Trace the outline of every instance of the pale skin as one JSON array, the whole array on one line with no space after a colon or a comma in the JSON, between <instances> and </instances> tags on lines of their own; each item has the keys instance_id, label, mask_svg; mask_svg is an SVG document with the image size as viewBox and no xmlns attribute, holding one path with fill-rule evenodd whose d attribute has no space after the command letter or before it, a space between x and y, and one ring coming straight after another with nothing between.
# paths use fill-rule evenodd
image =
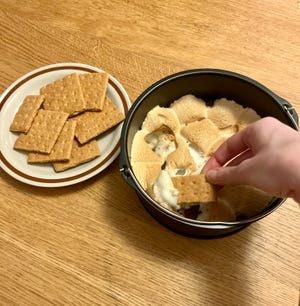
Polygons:
<instances>
[{"instance_id":1,"label":"pale skin","mask_svg":"<svg viewBox=\"0 0 300 306\"><path fill-rule=\"evenodd\" d=\"M300 134L295 130L275 119L270 117L266 117L250 125L230 138L221 145L204 167L204 172L208 181L213 184L219 185L238 184L250 185L258 188L275 196L282 197L291 197L300 204Z\"/></svg>"}]
</instances>

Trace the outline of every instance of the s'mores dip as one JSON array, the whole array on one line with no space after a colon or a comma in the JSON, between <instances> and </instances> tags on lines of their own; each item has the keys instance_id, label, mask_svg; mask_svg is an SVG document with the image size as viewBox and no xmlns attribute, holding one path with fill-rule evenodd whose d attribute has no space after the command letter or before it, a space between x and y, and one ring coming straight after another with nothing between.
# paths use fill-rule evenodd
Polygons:
<instances>
[{"instance_id":1,"label":"s'mores dip","mask_svg":"<svg viewBox=\"0 0 300 306\"><path fill-rule=\"evenodd\" d=\"M272 197L259 190L249 186L231 186L220 188L212 185L206 181L205 176L202 170L207 161L219 147L230 137L250 124L261 118L253 109L243 107L234 101L223 98L213 101L212 106L208 106L205 101L193 95L186 95L174 101L167 107L156 106L148 112L140 129L136 133L132 141L130 160L133 171L142 188L159 204L169 210L184 217L204 221L221 221L228 222L250 217L258 213L268 205Z\"/></svg>"}]
</instances>

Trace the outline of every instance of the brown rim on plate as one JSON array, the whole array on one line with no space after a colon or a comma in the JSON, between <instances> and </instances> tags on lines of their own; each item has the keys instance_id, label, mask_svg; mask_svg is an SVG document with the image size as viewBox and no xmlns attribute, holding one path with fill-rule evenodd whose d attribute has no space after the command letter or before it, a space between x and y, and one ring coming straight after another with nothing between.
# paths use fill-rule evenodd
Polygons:
<instances>
[{"instance_id":1,"label":"brown rim on plate","mask_svg":"<svg viewBox=\"0 0 300 306\"><path fill-rule=\"evenodd\" d=\"M93 172L105 164L116 152L120 146L120 140L116 145L107 157L101 162L92 168L82 173L70 177L58 179L46 179L32 176L28 175L17 169L5 159L0 149L0 159L6 167L19 176L36 182L49 183L54 183L65 182L80 178ZM61 66L59 67L53 67L42 70L35 73L20 81L7 93L3 99L0 104L0 111L11 95L22 85L28 81L40 75L51 71L69 69L75 70L79 70L93 73L98 71L91 68L74 66ZM125 97L119 88L114 82L113 80L109 79L109 83L117 92L121 99L125 115L128 111L128 108Z\"/></svg>"}]
</instances>

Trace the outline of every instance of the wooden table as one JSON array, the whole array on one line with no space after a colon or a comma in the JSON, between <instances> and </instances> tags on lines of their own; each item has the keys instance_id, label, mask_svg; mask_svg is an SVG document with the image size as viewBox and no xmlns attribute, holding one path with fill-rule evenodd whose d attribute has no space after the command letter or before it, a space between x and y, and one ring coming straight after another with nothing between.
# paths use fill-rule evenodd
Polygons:
<instances>
[{"instance_id":1,"label":"wooden table","mask_svg":"<svg viewBox=\"0 0 300 306\"><path fill-rule=\"evenodd\" d=\"M0 305L7 305L204 305L297 305L299 296L299 221L297 204L290 199L273 214L235 235L220 240L197 240L180 236L164 228L149 216L139 202L133 190L124 182L119 173L116 161L100 175L78 185L59 189L45 189L28 186L18 182L0 170ZM212 67L228 69L247 75L261 82L295 105L300 113L300 5L298 0L164 1L97 1L91 0L71 1L28 1L0 0L0 92L21 75L37 67L58 62L81 62L101 67L119 79L133 100L150 84L162 77L180 70L197 67Z\"/></svg>"}]
</instances>

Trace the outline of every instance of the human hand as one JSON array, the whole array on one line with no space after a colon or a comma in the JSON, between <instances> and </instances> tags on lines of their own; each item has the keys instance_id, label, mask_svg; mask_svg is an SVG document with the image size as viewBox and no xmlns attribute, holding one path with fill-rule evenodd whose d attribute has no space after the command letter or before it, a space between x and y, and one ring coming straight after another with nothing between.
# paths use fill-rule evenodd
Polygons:
<instances>
[{"instance_id":1,"label":"human hand","mask_svg":"<svg viewBox=\"0 0 300 306\"><path fill-rule=\"evenodd\" d=\"M286 125L275 119L270 117L266 117L250 125L227 140L223 143L208 161L203 170L207 179L210 183L218 185L239 184L250 185L258 188L275 196L282 197L293 197L296 201L300 202L300 134L296 131Z\"/></svg>"}]
</instances>

